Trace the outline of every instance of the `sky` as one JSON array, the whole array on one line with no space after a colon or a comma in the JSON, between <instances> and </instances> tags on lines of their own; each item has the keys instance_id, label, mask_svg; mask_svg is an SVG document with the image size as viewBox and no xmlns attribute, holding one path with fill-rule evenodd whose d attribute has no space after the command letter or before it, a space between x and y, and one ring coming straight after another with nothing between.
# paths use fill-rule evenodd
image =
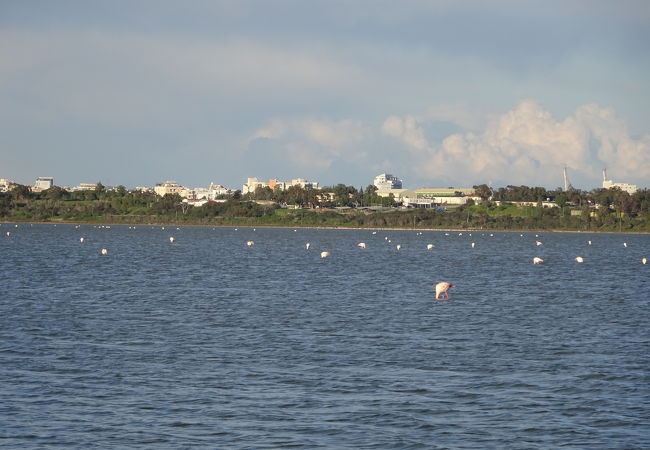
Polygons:
<instances>
[{"instance_id":1,"label":"sky","mask_svg":"<svg viewBox=\"0 0 650 450\"><path fill-rule=\"evenodd\" d=\"M305 178L326 187L341 183L365 188L381 172L401 177L406 188L526 185L553 188L562 186L564 166L574 187L589 190L601 186L604 167L610 179L650 188L650 1L642 0L494 0L490 1L294 0L56 0L0 0L0 177L31 185L38 176L53 176L57 186L70 186L101 181L104 185L149 186L170 179L188 187L208 186L212 182L237 190L251 176L261 180Z\"/></svg>"}]
</instances>

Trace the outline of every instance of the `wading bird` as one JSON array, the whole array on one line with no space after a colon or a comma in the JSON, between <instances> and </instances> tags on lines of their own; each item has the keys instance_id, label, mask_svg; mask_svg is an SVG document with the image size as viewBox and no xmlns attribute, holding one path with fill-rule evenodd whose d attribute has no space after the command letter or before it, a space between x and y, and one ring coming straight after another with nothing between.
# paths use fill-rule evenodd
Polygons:
<instances>
[{"instance_id":1,"label":"wading bird","mask_svg":"<svg viewBox=\"0 0 650 450\"><path fill-rule=\"evenodd\" d=\"M534 257L533 260L533 264L540 264L544 262L544 260L542 258L538 257Z\"/></svg>"},{"instance_id":2,"label":"wading bird","mask_svg":"<svg viewBox=\"0 0 650 450\"><path fill-rule=\"evenodd\" d=\"M437 300L444 299L449 299L449 295L448 292L450 288L454 287L454 284L453 284L446 282L440 282L435 285L436 294L436 298Z\"/></svg>"}]
</instances>

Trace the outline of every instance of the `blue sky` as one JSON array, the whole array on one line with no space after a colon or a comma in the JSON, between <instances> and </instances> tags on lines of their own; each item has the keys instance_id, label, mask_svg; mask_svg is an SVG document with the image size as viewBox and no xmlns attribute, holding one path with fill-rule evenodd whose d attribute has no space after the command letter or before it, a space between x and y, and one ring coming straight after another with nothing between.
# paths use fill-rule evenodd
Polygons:
<instances>
[{"instance_id":1,"label":"blue sky","mask_svg":"<svg viewBox=\"0 0 650 450\"><path fill-rule=\"evenodd\" d=\"M562 168L567 165L572 184L585 190L600 186L604 167L612 180L650 187L650 2L644 1L337 1L119 1L59 1L5 0L0 3L0 176L31 185L37 176L54 176L58 186L92 182L133 187L172 179L191 188L213 182L239 189L247 177L290 179L302 177L328 185L342 183L366 187L379 172L393 173L404 180L405 187L528 184L554 188L562 184Z\"/></svg>"}]
</instances>

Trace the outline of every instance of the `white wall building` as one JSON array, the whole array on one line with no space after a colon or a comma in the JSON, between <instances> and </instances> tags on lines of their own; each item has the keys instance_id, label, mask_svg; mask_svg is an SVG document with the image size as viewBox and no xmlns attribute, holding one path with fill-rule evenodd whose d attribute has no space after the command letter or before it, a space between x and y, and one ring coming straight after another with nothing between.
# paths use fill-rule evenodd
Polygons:
<instances>
[{"instance_id":1,"label":"white wall building","mask_svg":"<svg viewBox=\"0 0 650 450\"><path fill-rule=\"evenodd\" d=\"M247 182L243 185L242 190L242 194L253 193L254 193L257 188L263 188L268 186L268 183L265 183L259 180L255 177L249 177L248 179L247 177Z\"/></svg>"},{"instance_id":2,"label":"white wall building","mask_svg":"<svg viewBox=\"0 0 650 450\"><path fill-rule=\"evenodd\" d=\"M292 186L298 186L304 189L318 189L319 183L312 181L308 181L302 178L293 179L290 183L281 181L276 179L271 179L267 182L263 182L253 177L251 178L247 178L247 182L242 186L242 194L254 193L257 188L263 188L268 187L275 191L275 189L286 190Z\"/></svg>"},{"instance_id":3,"label":"white wall building","mask_svg":"<svg viewBox=\"0 0 650 450\"><path fill-rule=\"evenodd\" d=\"M12 181L8 179L4 178L0 178L0 192L7 192L12 189L15 183Z\"/></svg>"},{"instance_id":4,"label":"white wall building","mask_svg":"<svg viewBox=\"0 0 650 450\"><path fill-rule=\"evenodd\" d=\"M607 177L606 168L603 171L603 180L602 187L605 189L614 188L618 188L631 194L635 193L637 190L637 186L625 183L615 183L611 180L608 180Z\"/></svg>"},{"instance_id":5,"label":"white wall building","mask_svg":"<svg viewBox=\"0 0 650 450\"><path fill-rule=\"evenodd\" d=\"M379 190L402 189L402 181L396 177L390 174L385 173L379 175L375 177L373 184Z\"/></svg>"},{"instance_id":6,"label":"white wall building","mask_svg":"<svg viewBox=\"0 0 650 450\"><path fill-rule=\"evenodd\" d=\"M80 183L79 185L71 189L73 191L80 191L95 190L98 184L94 183Z\"/></svg>"},{"instance_id":7,"label":"white wall building","mask_svg":"<svg viewBox=\"0 0 650 450\"><path fill-rule=\"evenodd\" d=\"M181 195L188 189L184 187L177 184L176 181L168 180L163 183L159 183L154 187L154 191L157 195L162 196L169 194L177 194Z\"/></svg>"},{"instance_id":8,"label":"white wall building","mask_svg":"<svg viewBox=\"0 0 650 450\"><path fill-rule=\"evenodd\" d=\"M38 177L36 180L34 185L32 189L33 191L38 192L49 189L50 188L54 185L54 178L52 177Z\"/></svg>"},{"instance_id":9,"label":"white wall building","mask_svg":"<svg viewBox=\"0 0 650 450\"><path fill-rule=\"evenodd\" d=\"M304 189L317 189L319 188L319 184L318 182L308 181L302 178L292 179L290 186L298 186Z\"/></svg>"}]
</instances>

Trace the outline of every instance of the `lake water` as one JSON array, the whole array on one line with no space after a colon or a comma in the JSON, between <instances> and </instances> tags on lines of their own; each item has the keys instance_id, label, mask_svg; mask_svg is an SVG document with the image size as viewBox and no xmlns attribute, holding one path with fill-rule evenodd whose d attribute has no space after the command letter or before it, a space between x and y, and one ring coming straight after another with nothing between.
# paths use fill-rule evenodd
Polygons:
<instances>
[{"instance_id":1,"label":"lake water","mask_svg":"<svg viewBox=\"0 0 650 450\"><path fill-rule=\"evenodd\" d=\"M650 257L650 235L563 233L511 233L422 231L349 230L149 227L1 224L0 234L0 448L545 448L650 448L650 265L641 265L642 256ZM456 284L448 301L434 301L433 285L441 279ZM546 263L533 266L532 257L543 257ZM320 259L322 249L331 252L330 258Z\"/></svg>"}]
</instances>

